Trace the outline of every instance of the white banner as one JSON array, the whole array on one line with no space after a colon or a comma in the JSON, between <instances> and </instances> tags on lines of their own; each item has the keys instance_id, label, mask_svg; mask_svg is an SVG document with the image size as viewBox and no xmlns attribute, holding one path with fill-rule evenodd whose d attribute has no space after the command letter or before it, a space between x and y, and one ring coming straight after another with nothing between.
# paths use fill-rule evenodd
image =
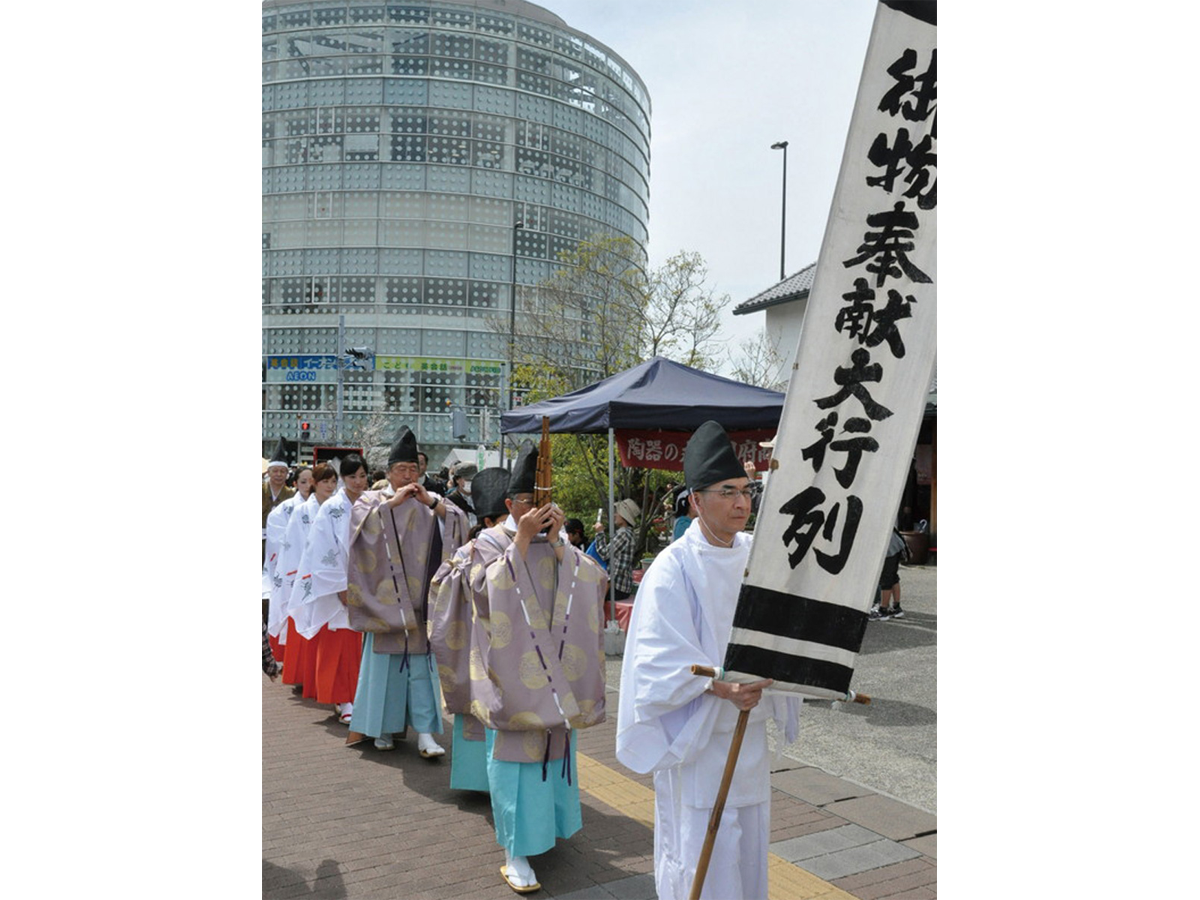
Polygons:
<instances>
[{"instance_id":1,"label":"white banner","mask_svg":"<svg viewBox=\"0 0 1200 900\"><path fill-rule=\"evenodd\" d=\"M795 368L788 388L768 482L755 525L753 547L739 600L725 667L734 681L774 678L778 687L825 699L844 697L849 685L920 428L936 353L936 3L880 0L877 11L837 185L803 325Z\"/></svg>"}]
</instances>

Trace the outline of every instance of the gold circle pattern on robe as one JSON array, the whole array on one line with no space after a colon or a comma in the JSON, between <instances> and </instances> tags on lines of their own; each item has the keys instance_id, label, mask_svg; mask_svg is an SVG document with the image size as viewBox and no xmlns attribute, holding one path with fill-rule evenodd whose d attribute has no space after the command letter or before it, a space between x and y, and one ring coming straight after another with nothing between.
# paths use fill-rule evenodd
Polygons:
<instances>
[{"instance_id":1,"label":"gold circle pattern on robe","mask_svg":"<svg viewBox=\"0 0 1200 900\"><path fill-rule=\"evenodd\" d=\"M531 761L539 761L543 759L545 752L545 747L547 738L545 732L541 731L525 731L522 736L522 743L524 751Z\"/></svg>"},{"instance_id":2,"label":"gold circle pattern on robe","mask_svg":"<svg viewBox=\"0 0 1200 900\"><path fill-rule=\"evenodd\" d=\"M522 599L529 619L529 626L536 630L543 630L549 627L546 615L536 598Z\"/></svg>"},{"instance_id":3,"label":"gold circle pattern on robe","mask_svg":"<svg viewBox=\"0 0 1200 900\"><path fill-rule=\"evenodd\" d=\"M363 625L363 630L374 633L387 633L392 628L387 622L380 618L376 617L368 617Z\"/></svg>"},{"instance_id":4,"label":"gold circle pattern on robe","mask_svg":"<svg viewBox=\"0 0 1200 900\"><path fill-rule=\"evenodd\" d=\"M386 606L395 605L399 602L395 586L390 577L385 577L379 582L375 592L376 601L381 605Z\"/></svg>"},{"instance_id":5,"label":"gold circle pattern on robe","mask_svg":"<svg viewBox=\"0 0 1200 900\"><path fill-rule=\"evenodd\" d=\"M588 662L588 656L583 649L573 644L567 643L564 647L561 662L564 673L569 680L575 681L582 677L587 670Z\"/></svg>"},{"instance_id":6,"label":"gold circle pattern on robe","mask_svg":"<svg viewBox=\"0 0 1200 900\"><path fill-rule=\"evenodd\" d=\"M525 687L531 690L535 690L545 687L548 683L548 678L536 650L524 653L520 659L518 671L520 680Z\"/></svg>"},{"instance_id":7,"label":"gold circle pattern on robe","mask_svg":"<svg viewBox=\"0 0 1200 900\"><path fill-rule=\"evenodd\" d=\"M363 605L363 595L361 587L351 582L347 587L347 605L352 607L361 608Z\"/></svg>"},{"instance_id":8,"label":"gold circle pattern on robe","mask_svg":"<svg viewBox=\"0 0 1200 900\"><path fill-rule=\"evenodd\" d=\"M428 604L431 612L431 616L444 614L449 607L450 601L450 590L444 591L440 589L440 585L436 582L432 582L431 585Z\"/></svg>"},{"instance_id":9,"label":"gold circle pattern on robe","mask_svg":"<svg viewBox=\"0 0 1200 900\"><path fill-rule=\"evenodd\" d=\"M491 626L490 631L491 645L496 648L502 648L511 643L513 636L513 628L511 620L505 613L493 609L490 619Z\"/></svg>"},{"instance_id":10,"label":"gold circle pattern on robe","mask_svg":"<svg viewBox=\"0 0 1200 900\"><path fill-rule=\"evenodd\" d=\"M484 666L482 655L481 648L477 646L472 646L469 653L469 663L470 679L473 681L486 681L488 678L488 674Z\"/></svg>"},{"instance_id":11,"label":"gold circle pattern on robe","mask_svg":"<svg viewBox=\"0 0 1200 900\"><path fill-rule=\"evenodd\" d=\"M539 559L536 565L535 577L542 588L546 590L551 590L554 586L555 571L558 565L558 561L553 553Z\"/></svg>"},{"instance_id":12,"label":"gold circle pattern on robe","mask_svg":"<svg viewBox=\"0 0 1200 900\"><path fill-rule=\"evenodd\" d=\"M481 701L477 698L470 701L470 708L471 714L481 721L487 728L492 728L490 715L487 709Z\"/></svg>"},{"instance_id":13,"label":"gold circle pattern on robe","mask_svg":"<svg viewBox=\"0 0 1200 900\"><path fill-rule=\"evenodd\" d=\"M516 713L510 717L508 727L504 730L519 731L542 731L546 730L546 724L537 714L531 711L525 711Z\"/></svg>"},{"instance_id":14,"label":"gold circle pattern on robe","mask_svg":"<svg viewBox=\"0 0 1200 900\"><path fill-rule=\"evenodd\" d=\"M501 556L498 561L493 563L487 570L487 578L494 588L503 591L507 591L512 589L515 583L506 560Z\"/></svg>"},{"instance_id":15,"label":"gold circle pattern on robe","mask_svg":"<svg viewBox=\"0 0 1200 900\"><path fill-rule=\"evenodd\" d=\"M585 728L590 726L596 724L597 718L596 702L592 700L580 700L578 703L579 711L578 715L572 718L571 725L578 728Z\"/></svg>"},{"instance_id":16,"label":"gold circle pattern on robe","mask_svg":"<svg viewBox=\"0 0 1200 900\"><path fill-rule=\"evenodd\" d=\"M376 554L364 546L360 546L355 556L355 563L359 572L364 574L373 572L377 565Z\"/></svg>"},{"instance_id":17,"label":"gold circle pattern on robe","mask_svg":"<svg viewBox=\"0 0 1200 900\"><path fill-rule=\"evenodd\" d=\"M421 596L423 584L420 577L411 574L406 580L410 598L417 598Z\"/></svg>"},{"instance_id":18,"label":"gold circle pattern on robe","mask_svg":"<svg viewBox=\"0 0 1200 900\"><path fill-rule=\"evenodd\" d=\"M466 646L467 641L469 634L469 629L467 623L460 621L454 621L449 625L445 635L445 643L448 648L452 650L459 650Z\"/></svg>"},{"instance_id":19,"label":"gold circle pattern on robe","mask_svg":"<svg viewBox=\"0 0 1200 900\"><path fill-rule=\"evenodd\" d=\"M577 578L580 582L593 584L599 581L604 573L602 569L589 558L580 562Z\"/></svg>"},{"instance_id":20,"label":"gold circle pattern on robe","mask_svg":"<svg viewBox=\"0 0 1200 900\"><path fill-rule=\"evenodd\" d=\"M438 672L444 693L451 693L458 689L459 684L457 680L456 674L452 668L438 663Z\"/></svg>"},{"instance_id":21,"label":"gold circle pattern on robe","mask_svg":"<svg viewBox=\"0 0 1200 900\"><path fill-rule=\"evenodd\" d=\"M360 525L360 532L372 537L379 535L382 531L382 525L378 515L367 515Z\"/></svg>"}]
</instances>

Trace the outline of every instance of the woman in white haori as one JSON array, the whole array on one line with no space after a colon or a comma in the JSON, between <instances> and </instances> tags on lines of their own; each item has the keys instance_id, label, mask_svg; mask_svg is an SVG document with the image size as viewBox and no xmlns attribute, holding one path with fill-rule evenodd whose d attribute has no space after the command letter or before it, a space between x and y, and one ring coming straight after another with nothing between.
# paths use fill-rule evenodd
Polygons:
<instances>
[{"instance_id":1,"label":"woman in white haori","mask_svg":"<svg viewBox=\"0 0 1200 900\"><path fill-rule=\"evenodd\" d=\"M295 617L299 634L315 644L314 678L316 701L322 704L332 704L340 721L348 726L352 716L363 643L362 634L351 627L346 608L347 572L351 509L368 485L368 472L365 460L358 453L351 453L341 459L342 487L319 508L308 536L294 592L299 590L300 600Z\"/></svg>"},{"instance_id":2,"label":"woman in white haori","mask_svg":"<svg viewBox=\"0 0 1200 900\"><path fill-rule=\"evenodd\" d=\"M286 636L287 617L285 610L291 587L291 580L284 577L283 552L288 525L294 511L306 501L311 493L313 485L312 470L303 466L297 469L294 481L296 494L281 503L270 512L267 522L266 568L270 582L270 591L268 615L266 626L271 649L276 660L283 661Z\"/></svg>"}]
</instances>

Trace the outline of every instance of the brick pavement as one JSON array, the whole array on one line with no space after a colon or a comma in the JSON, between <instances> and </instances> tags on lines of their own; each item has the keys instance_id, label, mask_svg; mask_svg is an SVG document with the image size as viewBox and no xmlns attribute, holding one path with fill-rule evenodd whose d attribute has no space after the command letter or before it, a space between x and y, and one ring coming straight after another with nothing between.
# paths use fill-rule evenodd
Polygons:
<instances>
[{"instance_id":1,"label":"brick pavement","mask_svg":"<svg viewBox=\"0 0 1200 900\"><path fill-rule=\"evenodd\" d=\"M263 678L263 900L310 898L325 900L438 900L454 898L509 900L515 896L498 874L505 857L495 840L487 795L449 789L450 722L442 741L449 754L437 762L419 758L414 739L396 742L395 752L378 752L369 741L352 746L344 744L347 729L334 720L331 709L293 695L289 686ZM936 818L864 787L784 758L772 777L771 900L925 900L936 896ZM544 889L531 896L569 900L653 900L652 781L617 764L614 748L616 692L609 691L609 721L578 735L583 830L532 861Z\"/></svg>"}]
</instances>

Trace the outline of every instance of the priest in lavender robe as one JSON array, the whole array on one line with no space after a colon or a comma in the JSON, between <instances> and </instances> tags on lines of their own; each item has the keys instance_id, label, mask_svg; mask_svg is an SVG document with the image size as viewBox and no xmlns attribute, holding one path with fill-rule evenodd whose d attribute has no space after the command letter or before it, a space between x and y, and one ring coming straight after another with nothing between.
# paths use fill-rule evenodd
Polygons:
<instances>
[{"instance_id":1,"label":"priest in lavender robe","mask_svg":"<svg viewBox=\"0 0 1200 900\"><path fill-rule=\"evenodd\" d=\"M540 887L527 857L550 850L558 838L568 838L582 827L574 741L575 730L598 724L605 719L605 677L602 623L607 577L601 567L565 540L563 513L553 503L532 506L538 449L526 441L514 465L507 504L510 514L502 527L514 535L512 542L487 569L487 646L481 665L496 689L473 707L488 728L487 772L497 839L507 855L500 874L514 891L524 894Z\"/></svg>"},{"instance_id":2,"label":"priest in lavender robe","mask_svg":"<svg viewBox=\"0 0 1200 900\"><path fill-rule=\"evenodd\" d=\"M434 577L429 620L429 641L436 657L445 709L454 715L450 788L488 792L485 724L472 712L472 703L486 703L494 690L482 662L488 640L483 626L488 617L486 569L513 541L515 530L506 530L502 523L509 516L506 498L511 474L501 466L481 470L473 479L474 508L479 520L475 537L444 562Z\"/></svg>"},{"instance_id":3,"label":"priest in lavender robe","mask_svg":"<svg viewBox=\"0 0 1200 900\"><path fill-rule=\"evenodd\" d=\"M423 758L441 757L445 751L432 736L443 732L435 659L428 646L426 617L430 583L439 566L467 540L466 515L420 485L417 441L411 431L403 425L389 452L386 488L365 492L352 509L348 605L351 626L365 634L349 743L373 736L377 749L394 750L394 736L413 726L418 738L418 751Z\"/></svg>"}]
</instances>

